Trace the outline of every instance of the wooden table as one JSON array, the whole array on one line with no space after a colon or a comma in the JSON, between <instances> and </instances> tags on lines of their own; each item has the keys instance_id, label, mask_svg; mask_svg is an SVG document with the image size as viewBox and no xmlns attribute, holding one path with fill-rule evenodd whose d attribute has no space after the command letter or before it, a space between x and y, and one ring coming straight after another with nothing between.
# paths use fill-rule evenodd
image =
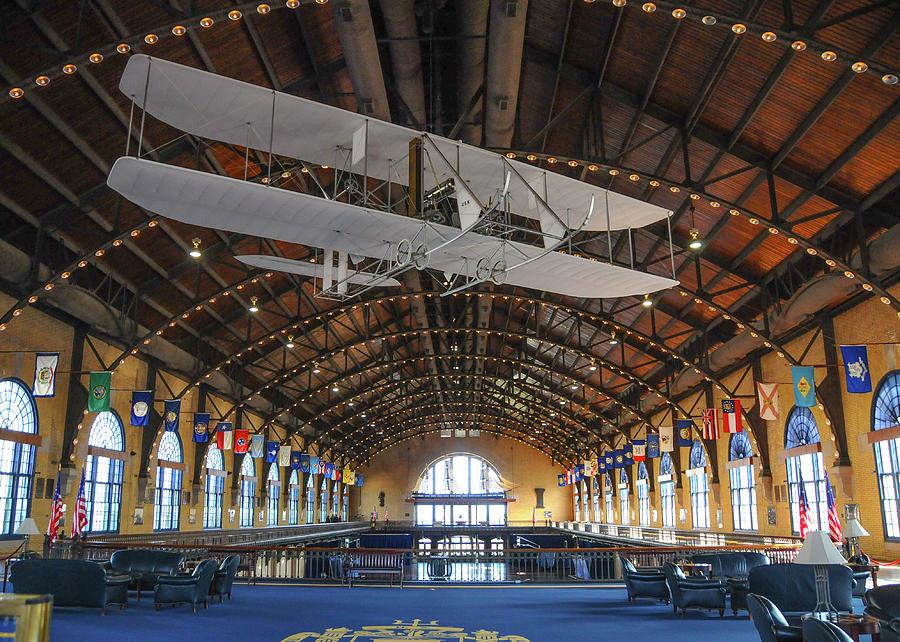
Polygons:
<instances>
[{"instance_id":1,"label":"wooden table","mask_svg":"<svg viewBox=\"0 0 900 642\"><path fill-rule=\"evenodd\" d=\"M843 614L838 615L838 621L830 621L844 631L854 640L859 642L859 635L871 635L872 642L880 642L880 623L878 619L867 615ZM812 614L808 614L803 618L812 617Z\"/></svg>"}]
</instances>

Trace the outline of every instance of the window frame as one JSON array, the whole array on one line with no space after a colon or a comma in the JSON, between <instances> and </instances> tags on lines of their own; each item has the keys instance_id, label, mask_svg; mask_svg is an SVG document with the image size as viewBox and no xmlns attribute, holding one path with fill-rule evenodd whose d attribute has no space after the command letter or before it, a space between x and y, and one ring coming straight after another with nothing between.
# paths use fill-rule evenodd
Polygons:
<instances>
[{"instance_id":1,"label":"window frame","mask_svg":"<svg viewBox=\"0 0 900 642\"><path fill-rule=\"evenodd\" d=\"M220 470L224 473L225 462L221 451L210 445L204 458L204 465L207 470L205 477L204 520L203 529L222 529L224 496L225 476L211 475L208 470ZM211 455L215 457L214 452L219 456L216 462L210 460Z\"/></svg>"},{"instance_id":2,"label":"window frame","mask_svg":"<svg viewBox=\"0 0 900 642\"><path fill-rule=\"evenodd\" d=\"M256 494L256 486L257 482L250 478L256 478L256 465L250 453L246 453L241 461L240 476L239 528L252 528L255 524Z\"/></svg>"},{"instance_id":3,"label":"window frame","mask_svg":"<svg viewBox=\"0 0 900 642\"><path fill-rule=\"evenodd\" d=\"M172 431L163 431L157 449L156 484L154 503L153 531L177 531L180 527L180 519L181 495L183 484L183 470L179 468L160 465L161 460L176 464L183 464L184 460L183 446L179 433ZM164 459L162 455L163 449L172 439L177 449L174 453L175 459L170 459L167 452ZM167 513L168 517L164 519Z\"/></svg>"},{"instance_id":4,"label":"window frame","mask_svg":"<svg viewBox=\"0 0 900 642\"><path fill-rule=\"evenodd\" d=\"M742 466L729 467L729 483L732 511L732 527L734 531L753 532L758 532L758 507L755 483L755 472L752 464ZM753 457L751 441L744 433L733 433L729 442L729 461L737 461Z\"/></svg>"},{"instance_id":5,"label":"window frame","mask_svg":"<svg viewBox=\"0 0 900 642\"><path fill-rule=\"evenodd\" d=\"M267 526L277 526L279 521L278 510L279 512L280 494L281 488L279 470L276 463L272 463L267 474L267 509L266 520Z\"/></svg>"},{"instance_id":6,"label":"window frame","mask_svg":"<svg viewBox=\"0 0 900 642\"><path fill-rule=\"evenodd\" d=\"M35 463L37 447L33 445L14 441L0 440L0 453L9 449L9 470L0 472L0 480L9 477L8 496L3 497L0 512L2 519L0 526L0 536L14 536L15 532L22 520L31 515ZM39 435L39 418L37 406L30 387L23 381L15 377L0 378L0 408L4 408L4 399L2 391L5 384L9 384L13 390L21 390L20 397L25 404L18 409L16 420L24 412L29 420L27 424L20 427L18 422L10 422L7 429L16 432ZM7 487L6 483L0 483L0 487ZM0 457L1 462L7 458ZM6 467L1 463L0 468Z\"/></svg>"},{"instance_id":7,"label":"window frame","mask_svg":"<svg viewBox=\"0 0 900 642\"><path fill-rule=\"evenodd\" d=\"M120 528L122 491L124 478L124 460L92 454L88 452L85 462L85 505L87 516L87 524L86 531L93 534L106 533L118 533ZM89 430L88 447L92 446L120 452L125 452L126 436L123 423L117 412L112 410L96 413ZM119 446L115 443L100 443L100 437L95 438L95 429L107 427L117 432ZM100 504L106 507L101 521L105 528L94 528L98 519L97 489L103 489L105 496ZM106 478L98 478L98 473Z\"/></svg>"},{"instance_id":8,"label":"window frame","mask_svg":"<svg viewBox=\"0 0 900 642\"><path fill-rule=\"evenodd\" d=\"M803 481L811 513L810 530L821 530L828 531L828 512L825 488L824 465L823 454L819 451L786 458L785 462L791 523L791 534L799 535L799 485L800 469L805 468L813 471L812 480L804 476ZM821 440L817 422L810 408L794 406L788 414L785 423L785 449L805 445L820 444ZM799 434L803 428L802 443L793 443L794 436ZM810 431L811 427L815 429L814 435ZM797 421L797 427L792 423ZM801 416L803 421L800 425Z\"/></svg>"},{"instance_id":9,"label":"window frame","mask_svg":"<svg viewBox=\"0 0 900 642\"><path fill-rule=\"evenodd\" d=\"M876 474L883 533L885 541L900 542L900 438L872 442L873 451L876 467ZM900 418L883 417L882 413L894 412L900 415L900 370L892 370L884 375L875 388L871 403L870 420L871 431L884 430L900 426ZM890 463L890 471L886 472L885 459ZM886 498L888 487L893 496ZM893 403L897 406L888 406Z\"/></svg>"}]
</instances>

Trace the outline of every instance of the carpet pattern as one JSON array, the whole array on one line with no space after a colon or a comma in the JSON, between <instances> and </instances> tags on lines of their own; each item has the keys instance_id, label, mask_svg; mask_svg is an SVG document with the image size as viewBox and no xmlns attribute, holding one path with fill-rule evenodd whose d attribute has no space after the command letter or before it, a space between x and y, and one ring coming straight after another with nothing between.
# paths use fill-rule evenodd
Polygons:
<instances>
[{"instance_id":1,"label":"carpet pattern","mask_svg":"<svg viewBox=\"0 0 900 642\"><path fill-rule=\"evenodd\" d=\"M97 610L55 609L51 626L51 640L127 640L136 642L175 638L195 642L233 640L337 642L370 642L411 638L423 642L467 641L552 642L591 639L607 639L629 642L660 640L667 642L700 642L704 641L755 642L759 639L746 613L722 618L716 613L689 611L686 617L675 616L669 606L649 600L639 600L635 606L627 603L624 587L595 585L542 586L409 586L402 589L373 586L356 587L293 585L234 585L233 600L215 604L193 615L187 605L155 611L151 596L138 603L132 597L126 610L111 609L104 618Z\"/></svg>"}]
</instances>

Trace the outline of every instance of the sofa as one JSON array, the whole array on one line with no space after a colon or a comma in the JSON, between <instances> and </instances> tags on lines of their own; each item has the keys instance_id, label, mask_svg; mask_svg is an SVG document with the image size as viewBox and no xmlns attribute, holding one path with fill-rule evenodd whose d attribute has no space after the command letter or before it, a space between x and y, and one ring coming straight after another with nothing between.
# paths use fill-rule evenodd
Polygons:
<instances>
[{"instance_id":1,"label":"sofa","mask_svg":"<svg viewBox=\"0 0 900 642\"><path fill-rule=\"evenodd\" d=\"M881 586L868 590L864 596L865 614L876 618L880 621L882 642L900 642L900 584Z\"/></svg>"},{"instance_id":2,"label":"sofa","mask_svg":"<svg viewBox=\"0 0 900 642\"><path fill-rule=\"evenodd\" d=\"M132 587L137 590L137 599L140 600L142 589L154 589L159 576L173 576L184 561L184 555L174 552L149 549L123 549L114 552L109 561L109 571L116 574L128 574L132 580Z\"/></svg>"},{"instance_id":3,"label":"sofa","mask_svg":"<svg viewBox=\"0 0 900 642\"><path fill-rule=\"evenodd\" d=\"M191 575L159 576L154 591L154 604L158 611L162 605L191 604L192 613L196 613L197 607L201 602L207 608L210 597L210 587L219 564L213 559L208 559L199 563Z\"/></svg>"},{"instance_id":4,"label":"sofa","mask_svg":"<svg viewBox=\"0 0 900 642\"><path fill-rule=\"evenodd\" d=\"M815 566L789 563L758 566L749 571L749 592L766 597L774 603L783 614L796 614L812 612L816 605ZM851 569L842 565L826 565L832 605L839 611L852 612L852 590L855 583Z\"/></svg>"},{"instance_id":5,"label":"sofa","mask_svg":"<svg viewBox=\"0 0 900 642\"><path fill-rule=\"evenodd\" d=\"M621 572L627 591L628 600L633 603L639 597L657 599L669 603L670 596L665 574L657 569L645 569L636 567L628 558L620 555Z\"/></svg>"},{"instance_id":6,"label":"sofa","mask_svg":"<svg viewBox=\"0 0 900 642\"><path fill-rule=\"evenodd\" d=\"M718 610L723 617L726 604L726 589L724 583L719 580L709 580L702 578L687 578L680 568L672 563L666 562L663 567L674 611L680 609L684 617L687 608L700 608Z\"/></svg>"},{"instance_id":7,"label":"sofa","mask_svg":"<svg viewBox=\"0 0 900 642\"><path fill-rule=\"evenodd\" d=\"M728 551L724 552L705 553L693 555L689 560L693 563L703 563L711 565L710 578L746 578L753 567L770 564L769 557L762 553L754 552Z\"/></svg>"},{"instance_id":8,"label":"sofa","mask_svg":"<svg viewBox=\"0 0 900 642\"><path fill-rule=\"evenodd\" d=\"M84 607L101 608L101 613L105 615L107 605L116 604L123 610L127 602L128 592L128 585L131 579L129 575L107 574L99 564L86 560L52 559L26 559L17 562L12 566L10 576L14 593L35 594L53 594L54 606L67 607Z\"/></svg>"}]
</instances>

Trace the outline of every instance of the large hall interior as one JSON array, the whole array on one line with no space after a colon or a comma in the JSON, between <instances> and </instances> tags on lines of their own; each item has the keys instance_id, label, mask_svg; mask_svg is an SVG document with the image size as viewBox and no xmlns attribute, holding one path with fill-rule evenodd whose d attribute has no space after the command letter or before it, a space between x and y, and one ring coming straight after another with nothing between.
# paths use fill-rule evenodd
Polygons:
<instances>
[{"instance_id":1,"label":"large hall interior","mask_svg":"<svg viewBox=\"0 0 900 642\"><path fill-rule=\"evenodd\" d=\"M195 640L457 640L539 642L587 637L684 640L900 640L900 5L894 0L276 0L268 3L218 0L9 0L0 5L0 445L0 636L19 640L158 639L160 632Z\"/></svg>"}]
</instances>

